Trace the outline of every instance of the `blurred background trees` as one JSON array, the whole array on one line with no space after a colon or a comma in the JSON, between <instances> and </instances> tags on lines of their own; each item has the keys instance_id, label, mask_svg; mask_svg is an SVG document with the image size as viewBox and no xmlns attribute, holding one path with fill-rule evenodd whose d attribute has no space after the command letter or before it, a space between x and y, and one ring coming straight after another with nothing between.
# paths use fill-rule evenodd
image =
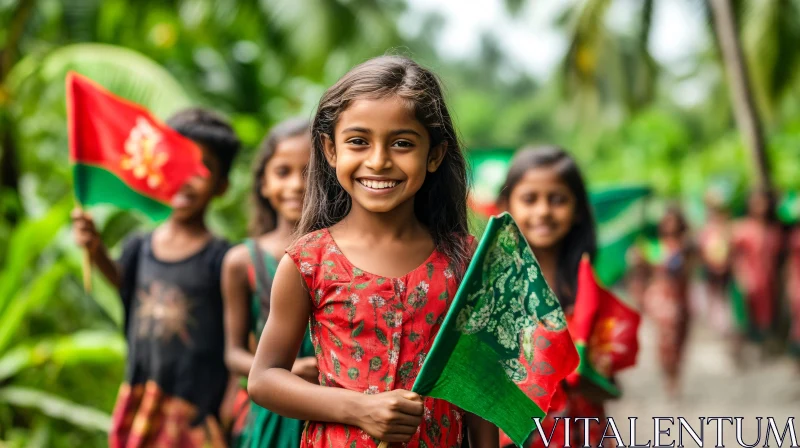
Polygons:
<instances>
[{"instance_id":1,"label":"blurred background trees","mask_svg":"<svg viewBox=\"0 0 800 448\"><path fill-rule=\"evenodd\" d=\"M444 58L437 43L446 17L432 13L414 13L405 0L0 0L0 241L0 446L105 446L105 429L124 367L125 343L119 329L122 314L115 293L97 278L93 295L84 295L80 283L80 252L72 246L67 219L72 202L65 119L64 76L68 70L81 71L120 95L145 105L162 118L191 103L217 108L231 119L246 147L234 168L230 193L215 204L210 223L217 232L236 241L244 236L250 161L268 127L289 116L310 115L322 91L356 63L388 51L410 55L437 71L444 81L457 124L467 148L517 147L537 143L559 143L577 154L593 186L642 183L652 186L660 197L698 201L708 184L722 182L739 197L757 178L757 171L738 131L710 0L681 0L701 18L709 45L675 66L665 66L652 55L651 28L662 0L567 0L553 23L568 43L557 68L545 80L511 68L518 66L493 31L481 33L479 49L465 58ZM748 74L755 111L761 122L773 183L783 191L800 190L800 60L800 3L796 0L730 0ZM101 208L94 211L108 244L113 247L130 229L147 224L134 214ZM537 1L504 0L508 13L520 20ZM682 94L690 82L700 83L701 96L689 102ZM608 20L614 8L624 8L624 27Z\"/></svg>"}]
</instances>

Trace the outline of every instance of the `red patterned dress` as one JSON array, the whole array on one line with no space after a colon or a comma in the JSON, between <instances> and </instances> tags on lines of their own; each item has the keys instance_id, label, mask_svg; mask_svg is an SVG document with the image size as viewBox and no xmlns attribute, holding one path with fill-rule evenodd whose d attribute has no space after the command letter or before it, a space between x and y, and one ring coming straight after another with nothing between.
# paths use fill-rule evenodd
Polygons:
<instances>
[{"instance_id":1,"label":"red patterned dress","mask_svg":"<svg viewBox=\"0 0 800 448\"><path fill-rule=\"evenodd\" d=\"M306 282L312 301L311 336L319 366L321 385L348 389L366 394L374 394L399 389L410 390L453 299L458 287L450 260L437 250L421 265L403 277L388 278L372 274L352 265L338 247L327 228L304 236L287 250ZM457 447L461 444L463 411L442 400L424 398L424 418L417 432L407 444L392 444L410 448ZM303 435L302 448L376 447L379 442L357 427L334 423L310 422Z\"/></svg>"},{"instance_id":2,"label":"red patterned dress","mask_svg":"<svg viewBox=\"0 0 800 448\"><path fill-rule=\"evenodd\" d=\"M746 297L751 325L752 336L759 340L772 330L778 303L777 299L779 292L779 261L784 242L783 233L778 224L763 224L751 219L744 219L734 229L734 273Z\"/></svg>"}]
</instances>

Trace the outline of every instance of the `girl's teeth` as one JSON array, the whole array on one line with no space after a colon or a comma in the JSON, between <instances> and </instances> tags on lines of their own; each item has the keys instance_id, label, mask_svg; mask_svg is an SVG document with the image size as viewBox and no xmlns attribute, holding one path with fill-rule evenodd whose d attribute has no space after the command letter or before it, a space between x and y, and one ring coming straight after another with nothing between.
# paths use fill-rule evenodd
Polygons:
<instances>
[{"instance_id":1,"label":"girl's teeth","mask_svg":"<svg viewBox=\"0 0 800 448\"><path fill-rule=\"evenodd\" d=\"M363 180L360 182L368 188L377 189L383 189L390 188L394 187L397 183L396 181L379 181L367 180Z\"/></svg>"}]
</instances>

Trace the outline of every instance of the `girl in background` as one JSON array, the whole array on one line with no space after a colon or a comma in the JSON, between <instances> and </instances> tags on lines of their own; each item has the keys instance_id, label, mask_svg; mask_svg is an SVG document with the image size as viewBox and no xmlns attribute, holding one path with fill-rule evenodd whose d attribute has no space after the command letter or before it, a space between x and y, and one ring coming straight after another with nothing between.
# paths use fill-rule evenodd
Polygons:
<instances>
[{"instance_id":1,"label":"girl in background","mask_svg":"<svg viewBox=\"0 0 800 448\"><path fill-rule=\"evenodd\" d=\"M577 288L578 269L583 253L594 259L596 250L596 236L595 225L583 179L576 162L564 151L556 146L522 150L514 157L497 205L511 214L534 252L546 280L558 297L569 322L573 313ZM602 423L605 417L604 402L605 396L587 384L570 390L564 382L564 389L555 396L542 426L549 437L555 423L554 417L598 417ZM601 442L604 425L590 424L589 444L596 447ZM584 432L582 425L572 425L570 435L572 446L583 446ZM553 445L564 443L564 424L556 424L551 441ZM525 447L542 447L546 446L536 430ZM503 435L501 446L512 446L510 439Z\"/></svg>"},{"instance_id":2,"label":"girl in background","mask_svg":"<svg viewBox=\"0 0 800 448\"><path fill-rule=\"evenodd\" d=\"M713 323L721 333L726 332L730 326L726 317L729 316L727 301L731 272L731 228L728 214L722 197L717 193L708 191L705 200L708 219L698 236L699 254L702 262L706 289L708 315Z\"/></svg>"},{"instance_id":3,"label":"girl in background","mask_svg":"<svg viewBox=\"0 0 800 448\"><path fill-rule=\"evenodd\" d=\"M790 321L789 342L789 349L791 354L795 356L799 369L800 367L800 227L795 227L790 238L786 275L787 283L787 296L788 300Z\"/></svg>"},{"instance_id":4,"label":"girl in background","mask_svg":"<svg viewBox=\"0 0 800 448\"><path fill-rule=\"evenodd\" d=\"M778 303L780 267L782 251L784 242L783 231L777 220L774 196L770 191L756 190L749 198L747 216L736 223L733 230L733 269L736 285L740 289L744 296L749 324L748 336L759 343L772 333Z\"/></svg>"},{"instance_id":5,"label":"girl in background","mask_svg":"<svg viewBox=\"0 0 800 448\"><path fill-rule=\"evenodd\" d=\"M247 386L253 401L279 414L310 421L302 437L302 447L374 447L382 441L407 443L406 447L456 447L462 442L462 422L467 419L471 446L491 448L499 443L496 427L441 400L422 397L410 391L459 285L475 244L467 229L467 177L465 160L436 76L406 57L386 56L370 60L352 69L322 96L312 127L313 143L306 200L298 232L302 237L286 251L275 275L271 313L260 340ZM290 370L309 321L320 372L320 386L304 381Z\"/></svg>"},{"instance_id":6,"label":"girl in background","mask_svg":"<svg viewBox=\"0 0 800 448\"><path fill-rule=\"evenodd\" d=\"M292 235L300 218L305 188L305 175L309 160L311 143L309 122L303 119L293 119L281 123L274 127L262 144L254 164L252 198L254 212L251 227L251 237L228 253L223 264L222 284L225 308L226 353L225 360L230 371L243 379L249 374L253 361L251 336L259 337L269 314L271 285L279 259L292 240ZM299 446L303 422L275 414L251 402L243 386L233 407L236 417L233 430L233 446L253 448L269 447L286 448ZM292 372L312 383L317 381L316 359L307 333L292 366Z\"/></svg>"},{"instance_id":7,"label":"girl in background","mask_svg":"<svg viewBox=\"0 0 800 448\"><path fill-rule=\"evenodd\" d=\"M675 399L679 393L679 383L680 369L689 327L689 289L691 244L687 235L688 225L680 209L674 206L667 209L658 226L658 240L653 244L648 245L644 258L649 268L650 283L645 294L644 310L656 323L658 330L658 346L660 363L665 377L667 395Z\"/></svg>"}]
</instances>

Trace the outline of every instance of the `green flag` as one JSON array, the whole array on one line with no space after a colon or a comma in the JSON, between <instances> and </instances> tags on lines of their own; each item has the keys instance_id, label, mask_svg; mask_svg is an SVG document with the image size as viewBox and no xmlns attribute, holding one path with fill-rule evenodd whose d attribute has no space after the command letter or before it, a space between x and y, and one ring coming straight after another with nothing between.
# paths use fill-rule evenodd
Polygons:
<instances>
[{"instance_id":1,"label":"green flag","mask_svg":"<svg viewBox=\"0 0 800 448\"><path fill-rule=\"evenodd\" d=\"M796 191L790 191L785 193L778 203L777 212L779 219L786 224L794 224L800 222L800 194Z\"/></svg>"},{"instance_id":2,"label":"green flag","mask_svg":"<svg viewBox=\"0 0 800 448\"><path fill-rule=\"evenodd\" d=\"M650 189L643 187L620 187L601 190L595 190L590 193L590 200L597 226L598 238L598 253L593 264L596 268L596 274L605 285L612 285L620 280L624 275L627 269L626 256L628 250L642 233L646 225L646 201L650 194Z\"/></svg>"},{"instance_id":3,"label":"green flag","mask_svg":"<svg viewBox=\"0 0 800 448\"><path fill-rule=\"evenodd\" d=\"M557 298L545 281L535 257L517 226L509 214L491 218L449 311L416 380L412 390L422 395L443 399L496 425L518 445L522 444L535 428L534 417L544 417L553 395L561 380L574 371L579 361L575 346L568 332L564 314Z\"/></svg>"}]
</instances>

